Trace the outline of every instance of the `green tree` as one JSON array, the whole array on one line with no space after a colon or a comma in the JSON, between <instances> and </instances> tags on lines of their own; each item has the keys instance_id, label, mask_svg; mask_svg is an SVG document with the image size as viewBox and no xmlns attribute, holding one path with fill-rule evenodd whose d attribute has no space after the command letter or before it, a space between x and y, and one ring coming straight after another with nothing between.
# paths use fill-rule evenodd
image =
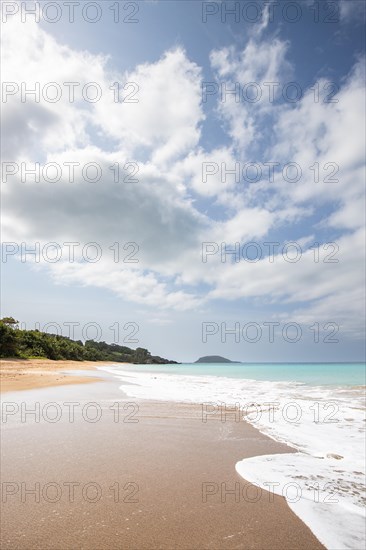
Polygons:
<instances>
[{"instance_id":1,"label":"green tree","mask_svg":"<svg viewBox=\"0 0 366 550\"><path fill-rule=\"evenodd\" d=\"M12 328L7 324L0 320L0 357L11 357L17 355L17 347L16 334Z\"/></svg>"},{"instance_id":2,"label":"green tree","mask_svg":"<svg viewBox=\"0 0 366 550\"><path fill-rule=\"evenodd\" d=\"M0 320L0 322L1 322L10 327L14 328L18 328L19 321L16 320L12 317L5 317Z\"/></svg>"}]
</instances>

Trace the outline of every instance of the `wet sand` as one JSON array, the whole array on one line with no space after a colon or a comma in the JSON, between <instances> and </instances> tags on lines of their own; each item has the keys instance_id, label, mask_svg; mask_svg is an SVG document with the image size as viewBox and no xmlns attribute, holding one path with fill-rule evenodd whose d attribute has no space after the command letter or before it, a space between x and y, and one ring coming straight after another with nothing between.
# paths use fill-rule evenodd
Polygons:
<instances>
[{"instance_id":1,"label":"wet sand","mask_svg":"<svg viewBox=\"0 0 366 550\"><path fill-rule=\"evenodd\" d=\"M211 419L203 424L200 406L146 401L130 402L119 389L115 378L99 371L98 375L105 379L102 383L62 386L2 395L3 410L10 414L3 416L2 453L2 488L3 492L1 542L1 549L113 550L118 549L251 549L270 550L319 549L323 548L308 528L294 515L283 498L261 491L245 482L235 471L235 463L246 457L290 451L287 446L274 442L243 421ZM36 414L25 415L24 407L36 410ZM74 415L70 417L70 402L75 402Z\"/></svg>"},{"instance_id":2,"label":"wet sand","mask_svg":"<svg viewBox=\"0 0 366 550\"><path fill-rule=\"evenodd\" d=\"M0 359L0 393L21 390L26 390L57 385L63 385L81 383L88 383L94 381L93 379L80 376L71 378L61 371L65 370L78 370L93 369L100 365L105 365L107 362L73 361L54 361L46 359Z\"/></svg>"}]
</instances>

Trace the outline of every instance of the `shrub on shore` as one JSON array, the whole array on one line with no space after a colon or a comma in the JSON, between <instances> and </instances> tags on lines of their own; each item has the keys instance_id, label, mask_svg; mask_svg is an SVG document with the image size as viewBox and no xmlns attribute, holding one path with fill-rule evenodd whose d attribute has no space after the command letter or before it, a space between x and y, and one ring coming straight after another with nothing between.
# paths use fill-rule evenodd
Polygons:
<instances>
[{"instance_id":1,"label":"shrub on shore","mask_svg":"<svg viewBox=\"0 0 366 550\"><path fill-rule=\"evenodd\" d=\"M38 330L20 330L18 321L11 317L6 317L0 320L0 357L36 358L45 358L53 360L104 361L124 362L142 364L167 363L175 363L157 356L152 356L147 349L139 347L135 350L126 346L88 340L84 343L80 340L76 341L64 336L42 332Z\"/></svg>"}]
</instances>

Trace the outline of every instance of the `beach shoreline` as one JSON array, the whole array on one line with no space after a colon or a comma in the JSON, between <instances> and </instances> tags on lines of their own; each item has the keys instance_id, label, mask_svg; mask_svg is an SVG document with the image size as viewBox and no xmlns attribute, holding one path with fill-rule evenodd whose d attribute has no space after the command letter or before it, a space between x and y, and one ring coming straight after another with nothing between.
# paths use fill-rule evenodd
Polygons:
<instances>
[{"instance_id":1,"label":"beach shoreline","mask_svg":"<svg viewBox=\"0 0 366 550\"><path fill-rule=\"evenodd\" d=\"M3 455L2 484L13 483L3 505L2 526L2 548L7 550L49 548L66 550L77 547L89 549L113 550L117 548L136 549L247 549L320 550L324 548L311 531L290 509L283 497L262 490L259 499L253 498L258 490L235 472L235 464L246 457L293 452L291 448L267 437L245 421L239 423L229 419L224 423L215 417L206 423L202 421L202 407L192 404L142 400L132 400L122 393L118 380L108 376L102 383L71 385L75 378L70 375L70 385L45 387L11 394L11 400L24 401L30 410L34 410L36 401L44 412L49 403L58 403L64 413L58 422L47 421L47 414L41 414L40 423L31 414L27 423L22 423L20 413L10 415L3 427ZM103 411L99 422L88 422L80 411L92 402ZM66 414L65 403L72 400L76 394L79 403L73 423ZM53 489L45 493L50 484L57 485L62 495L55 502ZM92 503L94 485L100 488L101 498ZM69 483L78 483L72 503L69 492ZM77 489L93 484L89 497ZM118 500L114 489L117 485L121 491ZM39 485L38 503L33 491ZM31 491L23 494L23 486ZM119 413L116 421L117 404Z\"/></svg>"},{"instance_id":2,"label":"beach shoreline","mask_svg":"<svg viewBox=\"0 0 366 550\"><path fill-rule=\"evenodd\" d=\"M81 371L86 370L96 370L97 366L113 365L116 363L103 361L96 362L92 361L81 361L63 360L57 361L46 359L22 359L13 358L9 359L0 359L0 393L4 393L16 391L21 391L47 387L74 384L82 384L94 382L101 379L83 376L71 376L64 372L66 370Z\"/></svg>"},{"instance_id":3,"label":"beach shoreline","mask_svg":"<svg viewBox=\"0 0 366 550\"><path fill-rule=\"evenodd\" d=\"M234 466L242 478L266 490L275 477L275 492L286 497L289 506L327 548L347 549L363 547L366 538L364 506L364 438L364 390L360 387L333 385L335 375L331 372L321 377L326 386L312 385L320 380L311 373L309 383L297 382L297 364L292 372L288 372L288 379L277 380L279 374L267 371L268 380L258 380L248 374L246 367L242 367L242 378L238 379L235 372L229 374L224 364L219 376L210 370L195 368L193 375L191 365L180 365L179 372L173 368L173 373L148 367L143 373L137 368L116 369L105 367L101 369L117 376L121 382L120 389L133 399L148 399L176 402L202 403L206 420L216 418L224 422L228 414L239 422L243 418L264 435L291 448L292 452L244 457ZM348 383L362 377L362 369L356 369L349 377Z\"/></svg>"}]
</instances>

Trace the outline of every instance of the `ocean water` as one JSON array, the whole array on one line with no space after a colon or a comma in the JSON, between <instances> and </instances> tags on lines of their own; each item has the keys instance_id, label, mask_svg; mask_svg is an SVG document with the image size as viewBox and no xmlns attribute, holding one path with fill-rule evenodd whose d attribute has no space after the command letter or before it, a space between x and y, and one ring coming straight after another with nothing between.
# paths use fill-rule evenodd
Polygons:
<instances>
[{"instance_id":1,"label":"ocean water","mask_svg":"<svg viewBox=\"0 0 366 550\"><path fill-rule=\"evenodd\" d=\"M245 378L270 381L297 381L305 384L344 385L366 385L366 363L242 363L238 364L228 363L214 363L210 364L198 363L187 363L175 365L133 365L123 366L123 370L140 371L142 367L145 372L151 372L192 375L228 377L241 379Z\"/></svg>"},{"instance_id":2,"label":"ocean water","mask_svg":"<svg viewBox=\"0 0 366 550\"><path fill-rule=\"evenodd\" d=\"M102 368L120 378L122 391L133 398L200 403L202 407L202 419L208 422L214 416L222 421L240 421L244 418L263 433L296 449L296 453L260 456L242 460L236 464L236 470L245 479L265 489L284 496L292 510L303 520L326 547L333 550L351 549L358 550L365 547L366 540L365 525L365 451L366 445L365 426L365 364L356 363L316 364L198 364L141 366L125 365Z\"/></svg>"}]
</instances>

